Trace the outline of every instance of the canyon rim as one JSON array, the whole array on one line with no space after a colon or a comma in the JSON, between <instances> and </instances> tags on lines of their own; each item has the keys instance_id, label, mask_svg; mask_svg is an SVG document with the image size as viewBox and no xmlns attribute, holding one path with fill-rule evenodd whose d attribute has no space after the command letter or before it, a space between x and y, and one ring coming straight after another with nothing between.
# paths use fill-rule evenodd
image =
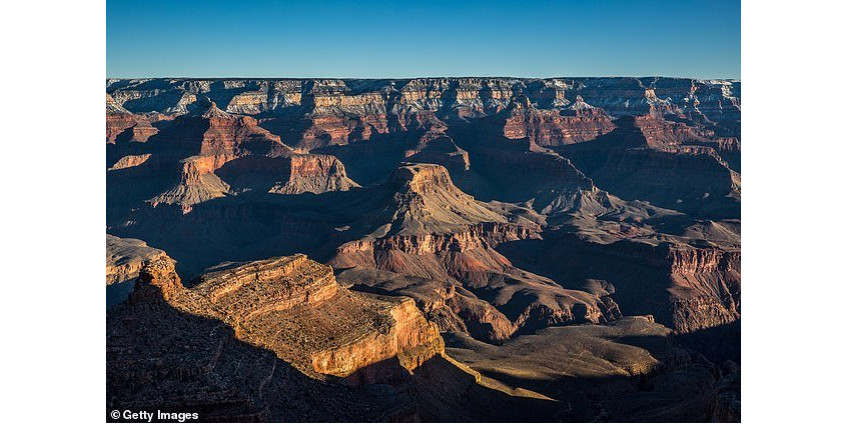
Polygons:
<instances>
[{"instance_id":1,"label":"canyon rim","mask_svg":"<svg viewBox=\"0 0 848 424\"><path fill-rule=\"evenodd\" d=\"M741 81L666 77L590 77L560 78L448 77L391 79L261 78L110 78L106 80L106 408L108 421L134 421L112 411L156 411L193 414L202 422L526 422L737 422L741 416Z\"/></svg>"}]
</instances>

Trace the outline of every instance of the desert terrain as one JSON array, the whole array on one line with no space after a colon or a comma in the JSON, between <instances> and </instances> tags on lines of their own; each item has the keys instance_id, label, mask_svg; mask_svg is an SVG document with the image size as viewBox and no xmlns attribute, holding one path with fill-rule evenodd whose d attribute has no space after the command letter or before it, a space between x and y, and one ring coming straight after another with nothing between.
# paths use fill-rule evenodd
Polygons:
<instances>
[{"instance_id":1,"label":"desert terrain","mask_svg":"<svg viewBox=\"0 0 848 424\"><path fill-rule=\"evenodd\" d=\"M598 422L611 421L732 422L741 419L741 82L679 78L465 78L387 80L265 79L110 79L106 81L107 409L142 409L198 412L201 421L297 421Z\"/></svg>"}]
</instances>

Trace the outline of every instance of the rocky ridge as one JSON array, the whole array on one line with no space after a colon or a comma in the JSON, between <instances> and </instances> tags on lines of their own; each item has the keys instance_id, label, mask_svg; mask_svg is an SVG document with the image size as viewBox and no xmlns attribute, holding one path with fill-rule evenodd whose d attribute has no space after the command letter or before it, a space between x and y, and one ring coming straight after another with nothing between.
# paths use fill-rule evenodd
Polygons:
<instances>
[{"instance_id":1,"label":"rocky ridge","mask_svg":"<svg viewBox=\"0 0 848 424\"><path fill-rule=\"evenodd\" d=\"M107 330L107 395L109 408L157 406L164 410L187 408L200 412L203 420L238 421L290 420L296 418L315 420L318 416L374 421L435 419L472 399L485 404L532 402L537 398L524 396L510 401L508 394L480 384L480 375L456 362L444 354L444 342L433 324L426 321L410 299L359 294L338 286L329 267L311 261L302 255L238 264L223 264L198 277L190 288L183 285L168 257L146 261L129 301L109 311ZM332 412L317 407L314 398L332 406ZM435 395L439 392L452 393L448 400Z\"/></svg>"},{"instance_id":2,"label":"rocky ridge","mask_svg":"<svg viewBox=\"0 0 848 424\"><path fill-rule=\"evenodd\" d=\"M418 419L460 421L509 416L509 411L491 406L538 399L539 420L568 416L575 420L707 420L738 416L737 369L721 361L738 359L738 327L741 317L741 83L673 78L467 78L388 80L278 79L171 79L107 80L107 231L121 237L139 239L168 252L177 261L164 280L189 281L172 300L148 315L148 301L115 303L106 324L124 336L108 338L110 352L140 348L133 332L141 327L172 374L189 376L201 390L189 396L191 405L214 405L216 416L249 420L289 418L320 419L305 410L281 415L280 404L260 392L304 406L311 401L280 389L288 384L312 395L341 399L339 420ZM589 361L599 374L574 376L575 380L522 379L540 363L521 359L527 349ZM441 353L433 336L442 333L451 349L465 349L513 363L516 369L504 374L502 364L472 371ZM178 354L155 338L157 325L173 328L177 339L198 337L205 369L172 366L194 356L189 349ZM110 376L116 403L142 396L118 388L125 384L155 399L124 372ZM670 407L674 392L652 387L704 387L703 391ZM575 352L553 341L560 327L587 349ZM222 354L253 369L242 377L214 359ZM310 261L302 270L280 271L303 252L334 269ZM628 406L641 404L628 386L658 402L637 411ZM314 388L318 381L332 385L342 380L361 389ZM329 306L353 327L343 329L320 305ZM551 409L544 399L555 399L578 408L570 411ZM612 351L601 350L607 337L621 338ZM461 354L462 363L476 367L479 356ZM157 381L156 363L148 363L148 383ZM391 395L372 392L385 382L394 388ZM157 315L174 315L174 324L163 324ZM635 334L642 334L658 343L643 345ZM239 284L243 272L257 284ZM647 326L626 316L643 315ZM196 306L207 324L189 311ZM196 393L218 393L219 401Z\"/></svg>"},{"instance_id":3,"label":"rocky ridge","mask_svg":"<svg viewBox=\"0 0 848 424\"><path fill-rule=\"evenodd\" d=\"M483 336L488 340L503 340L522 327L533 328L564 322L603 322L618 316L617 305L610 299L602 299L587 293L567 290L548 279L517 268L495 249L500 243L538 237L540 227L533 222L510 219L494 205L485 204L462 192L454 186L446 169L438 165L410 164L399 167L387 184L395 194L389 208L383 211L392 221L372 224L378 230L361 240L345 243L338 248L337 254L329 263L337 268L365 267L434 280L451 281L485 299L499 310L500 314L471 312L477 308L458 308L461 314L472 319L465 326L490 326L491 330ZM446 296L450 299L455 289L447 288ZM468 296L458 299L474 299Z\"/></svg>"},{"instance_id":4,"label":"rocky ridge","mask_svg":"<svg viewBox=\"0 0 848 424\"><path fill-rule=\"evenodd\" d=\"M107 308L123 302L133 290L135 280L138 276L145 262L153 260L167 258L166 253L162 250L150 247L143 240L122 238L106 234L106 264Z\"/></svg>"}]
</instances>

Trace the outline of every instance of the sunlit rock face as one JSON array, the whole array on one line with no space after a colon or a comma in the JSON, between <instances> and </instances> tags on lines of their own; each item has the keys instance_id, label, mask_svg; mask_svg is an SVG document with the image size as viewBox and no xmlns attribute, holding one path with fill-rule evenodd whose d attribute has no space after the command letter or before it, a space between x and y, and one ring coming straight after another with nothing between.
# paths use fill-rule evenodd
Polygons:
<instances>
[{"instance_id":1,"label":"sunlit rock face","mask_svg":"<svg viewBox=\"0 0 848 424\"><path fill-rule=\"evenodd\" d=\"M510 78L468 77L367 80L347 79L107 79L106 104L108 397L115 408L203 406L206 421L699 421L737 418L741 308L741 82L682 78Z\"/></svg>"}]
</instances>

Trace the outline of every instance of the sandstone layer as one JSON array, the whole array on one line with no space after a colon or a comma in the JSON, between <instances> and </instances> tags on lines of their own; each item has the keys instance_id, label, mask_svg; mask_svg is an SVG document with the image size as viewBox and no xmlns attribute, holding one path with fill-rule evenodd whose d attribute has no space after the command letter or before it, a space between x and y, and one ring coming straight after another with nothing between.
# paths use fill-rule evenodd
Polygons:
<instances>
[{"instance_id":1,"label":"sandstone layer","mask_svg":"<svg viewBox=\"0 0 848 424\"><path fill-rule=\"evenodd\" d=\"M110 401L115 406L190 406L211 411L206 418L242 421L284 420L575 421L738 420L741 298L741 82L679 78L462 78L375 79L111 79L106 81L107 232L132 245L106 274L124 282L107 286ZM128 296L143 260L154 259L138 287L154 287ZM443 353L445 338L460 362ZM321 416L310 408L340 411Z\"/></svg>"},{"instance_id":2,"label":"sandstone layer","mask_svg":"<svg viewBox=\"0 0 848 424\"><path fill-rule=\"evenodd\" d=\"M554 324L573 322L604 322L617 317L619 313L615 302L586 293L564 289L549 279L518 269L494 248L500 243L538 237L539 227L535 223L510 216L496 206L477 201L454 186L446 169L438 165L409 164L399 167L386 185L394 194L387 208L380 210L387 219L370 225L377 229L363 239L342 244L330 264L338 268L365 267L434 280L453 282L474 295L457 298L454 305L460 314L467 317L464 327L491 327L490 331L481 335L487 340L503 340L519 329L527 330ZM472 302L456 302L476 297L484 299L498 310L499 314L476 312ZM454 298L449 295L453 289L447 288L446 297Z\"/></svg>"},{"instance_id":3,"label":"sandstone layer","mask_svg":"<svg viewBox=\"0 0 848 424\"><path fill-rule=\"evenodd\" d=\"M165 256L165 252L148 246L144 241L133 239L124 239L107 234L106 237L106 285L121 283L133 279L137 277L145 261L161 258Z\"/></svg>"},{"instance_id":4,"label":"sandstone layer","mask_svg":"<svg viewBox=\"0 0 848 424\"><path fill-rule=\"evenodd\" d=\"M149 263L138 284L158 286L165 300L186 313L218 319L234 329L237 338L253 345L273 351L279 357L307 374L322 374L347 377L359 370L394 358L406 369L412 371L430 358L443 353L443 342L435 326L427 322L416 309L411 299L377 298L348 291L337 284L331 268L309 260L303 254L243 264L233 264L200 276L191 289L184 288L169 261L161 260Z\"/></svg>"},{"instance_id":5,"label":"sandstone layer","mask_svg":"<svg viewBox=\"0 0 848 424\"><path fill-rule=\"evenodd\" d=\"M150 247L143 240L121 238L106 234L106 275L107 297L107 308L122 302L128 297L134 286L134 282L146 261L168 258L164 251Z\"/></svg>"},{"instance_id":6,"label":"sandstone layer","mask_svg":"<svg viewBox=\"0 0 848 424\"><path fill-rule=\"evenodd\" d=\"M223 264L198 277L189 288L183 285L169 257L146 261L130 300L109 311L107 322L107 408L158 408L165 411L198 410L203 421L318 421L330 418L339 420L394 421L440 420L473 411L474 416L493 416L521 405L550 405L543 397L529 392L517 397L480 383L480 375L444 355L444 343L435 326L425 320L411 299L359 294L338 286L328 266L308 260L303 254L239 264ZM466 402L472 403L465 413L460 410Z\"/></svg>"}]
</instances>

